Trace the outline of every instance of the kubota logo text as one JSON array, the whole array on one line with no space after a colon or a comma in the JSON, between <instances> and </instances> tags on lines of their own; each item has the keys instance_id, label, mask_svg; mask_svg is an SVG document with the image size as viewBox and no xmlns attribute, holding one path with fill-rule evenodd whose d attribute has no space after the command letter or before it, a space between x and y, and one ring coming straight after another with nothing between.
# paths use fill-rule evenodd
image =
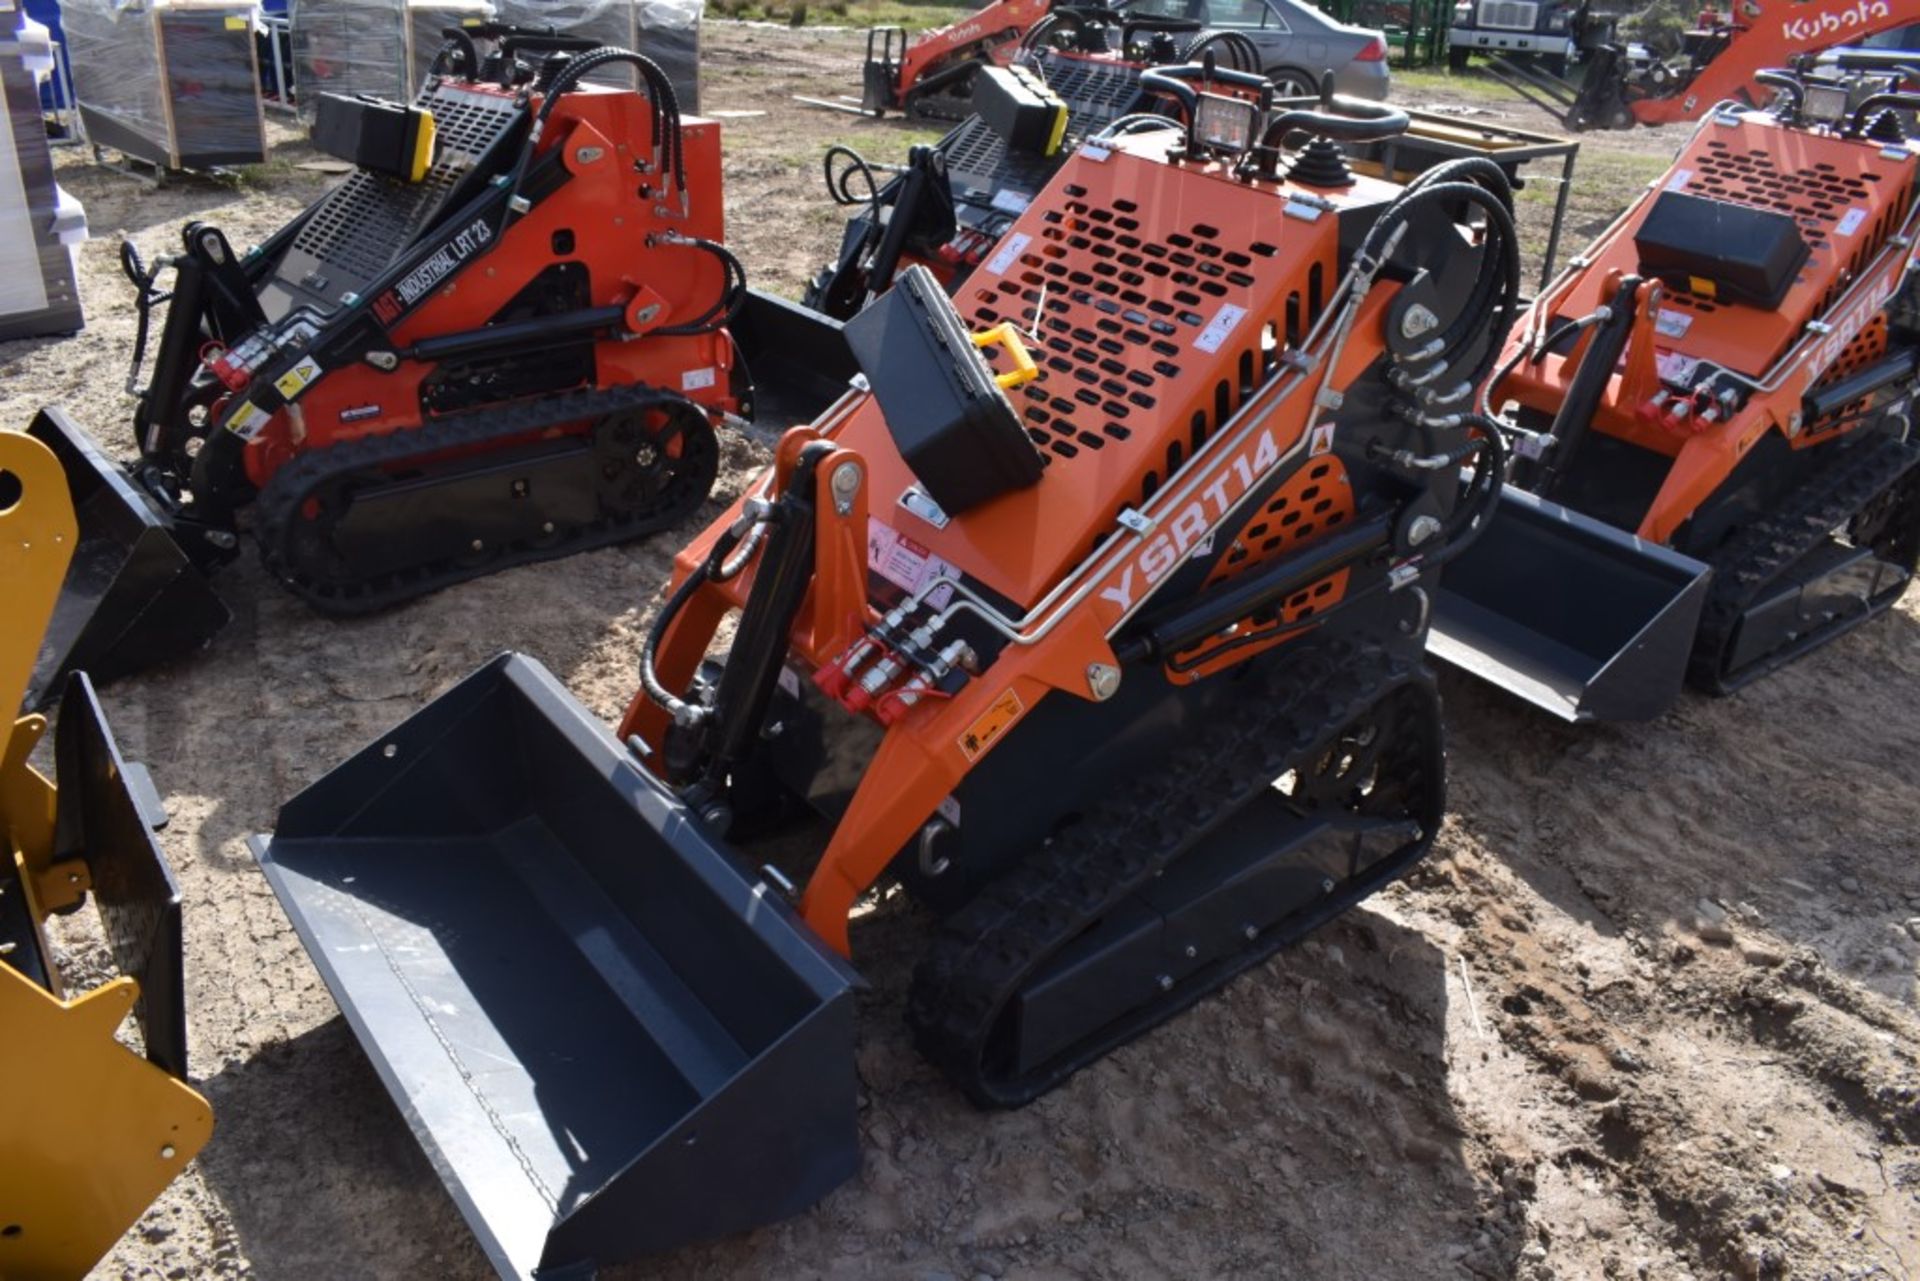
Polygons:
<instances>
[{"instance_id":1,"label":"kubota logo text","mask_svg":"<svg viewBox=\"0 0 1920 1281\"><path fill-rule=\"evenodd\" d=\"M1795 18L1781 24L1782 33L1788 40L1804 43L1861 27L1892 16L1888 0L1855 0L1852 4L1820 14Z\"/></svg>"},{"instance_id":2,"label":"kubota logo text","mask_svg":"<svg viewBox=\"0 0 1920 1281\"><path fill-rule=\"evenodd\" d=\"M1271 432L1263 429L1255 441L1229 462L1200 493L1186 503L1145 540L1141 553L1121 571L1117 580L1101 590L1100 595L1124 611L1133 607L1136 584L1151 587L1175 568L1186 555L1205 538L1210 527L1225 516L1279 460L1280 454Z\"/></svg>"}]
</instances>

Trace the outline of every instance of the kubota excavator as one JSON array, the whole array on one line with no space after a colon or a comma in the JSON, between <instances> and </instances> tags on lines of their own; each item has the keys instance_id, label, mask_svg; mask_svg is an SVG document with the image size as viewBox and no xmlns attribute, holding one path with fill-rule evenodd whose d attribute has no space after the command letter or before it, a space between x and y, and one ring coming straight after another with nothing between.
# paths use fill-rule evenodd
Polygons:
<instances>
[{"instance_id":1,"label":"kubota excavator","mask_svg":"<svg viewBox=\"0 0 1920 1281\"><path fill-rule=\"evenodd\" d=\"M1485 412L1501 410L1516 460L1512 483L1488 534L1447 571L1432 634L1436 653L1569 720L1633 720L1659 715L1688 681L1708 693L1726 694L1885 612L1907 587L1920 554L1920 443L1911 438L1914 397L1920 389L1920 147L1902 124L1920 97L1894 89L1902 73L1826 68L1809 59L1796 71L1763 71L1756 80L1780 96L1771 110L1724 102L1703 120L1670 169L1530 305L1485 391Z\"/></svg>"},{"instance_id":2,"label":"kubota excavator","mask_svg":"<svg viewBox=\"0 0 1920 1281\"><path fill-rule=\"evenodd\" d=\"M1586 52L1587 70L1577 90L1566 88L1558 97L1567 106L1562 120L1573 131L1598 127L1622 129L1695 120L1720 103L1732 100L1751 107L1767 105L1769 87L1763 73L1805 57L1920 21L1920 13L1909 0L1731 0L1726 9L1703 8L1694 27L1685 32L1676 58L1636 57L1614 37L1614 20L1590 17L1585 3L1572 24L1576 40Z\"/></svg>"},{"instance_id":3,"label":"kubota excavator","mask_svg":"<svg viewBox=\"0 0 1920 1281\"><path fill-rule=\"evenodd\" d=\"M1578 82L1567 80L1534 62L1496 54L1486 67L1490 74L1576 132L1597 128L1626 129L1691 121L1725 100L1750 106L1766 105L1768 92L1758 74L1813 53L1837 49L1920 20L1920 14L1901 0L1733 0L1726 8L1704 7L1672 56L1662 56L1618 39L1619 17L1594 14L1585 0L1573 12L1561 14L1568 42L1585 66ZM1851 49L1879 59L1882 69L1895 69L1898 59Z\"/></svg>"},{"instance_id":4,"label":"kubota excavator","mask_svg":"<svg viewBox=\"0 0 1920 1281\"><path fill-rule=\"evenodd\" d=\"M129 244L122 255L142 308L133 372L135 466L123 471L57 408L42 412L29 429L61 457L81 513L81 545L28 693L35 706L56 692L63 672L84 668L102 681L197 648L228 616L204 575L236 556L248 526L270 573L318 610L333 615L370 611L482 573L639 536L674 524L705 500L717 465L716 421L751 413L755 396L741 346L750 331L776 332L789 306L749 295L740 265L723 246L718 125L680 117L668 79L645 57L548 34L491 26L456 30L413 105L326 96L320 101L315 138L358 169L258 248L241 253L211 224L187 225L167 292ZM583 83L609 62L638 67L641 92ZM832 357L769 338L769 357L833 370ZM140 382L148 314L166 306L149 377ZM792 395L808 394L798 376L781 380Z\"/></svg>"},{"instance_id":5,"label":"kubota excavator","mask_svg":"<svg viewBox=\"0 0 1920 1281\"><path fill-rule=\"evenodd\" d=\"M0 707L8 710L0 736L0 1082L0 1276L10 1281L71 1281L86 1274L206 1143L213 1127L209 1103L188 1085L181 905L173 875L154 839L165 813L145 769L121 755L85 674L70 674L60 697L50 779L28 762L49 724L42 714L13 717L31 678L40 641L78 541L78 526L59 462L45 446L18 431L0 430ZM81 990L46 928L51 916L78 911L91 896L120 975ZM139 1029L143 1054L121 1043L115 1035L130 1013Z\"/></svg>"},{"instance_id":6,"label":"kubota excavator","mask_svg":"<svg viewBox=\"0 0 1920 1281\"><path fill-rule=\"evenodd\" d=\"M1408 121L1379 103L1275 107L1260 79L1188 64L1147 73L1145 87L1177 102L1179 119L1093 137L1064 162L955 299L915 267L844 329L864 374L825 414L781 438L772 468L683 552L639 658L642 686L615 732L598 722L532 657L503 655L292 800L254 852L346 1016L502 1276L554 1275L795 1214L857 1170L850 913L881 882L900 883L939 917L913 979L908 1019L922 1051L980 1105L1016 1107L1187 1007L1408 870L1430 846L1442 813L1444 764L1436 695L1421 660L1435 578L1483 523L1503 468L1499 433L1471 413L1470 392L1517 301L1519 258L1504 173L1488 159L1457 160L1403 186L1353 173L1335 140L1382 140ZM1434 370L1465 385L1437 397Z\"/></svg>"}]
</instances>

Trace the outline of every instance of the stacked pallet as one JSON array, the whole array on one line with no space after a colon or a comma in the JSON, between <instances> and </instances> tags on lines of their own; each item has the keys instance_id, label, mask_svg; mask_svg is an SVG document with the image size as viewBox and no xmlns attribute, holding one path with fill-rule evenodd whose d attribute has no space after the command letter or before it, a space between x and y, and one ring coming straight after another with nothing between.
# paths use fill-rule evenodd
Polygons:
<instances>
[{"instance_id":1,"label":"stacked pallet","mask_svg":"<svg viewBox=\"0 0 1920 1281\"><path fill-rule=\"evenodd\" d=\"M365 95L406 102L417 94L443 42L445 28L474 26L493 17L493 6L486 0L294 0L291 11L292 46L301 117L311 124L320 94Z\"/></svg>"},{"instance_id":2,"label":"stacked pallet","mask_svg":"<svg viewBox=\"0 0 1920 1281\"><path fill-rule=\"evenodd\" d=\"M4 100L7 127L0 131L0 339L72 333L83 325L75 277L74 253L86 234L85 212L55 182L38 82L53 66L53 52L46 28L25 18L12 0L0 0L0 99Z\"/></svg>"},{"instance_id":3,"label":"stacked pallet","mask_svg":"<svg viewBox=\"0 0 1920 1281\"><path fill-rule=\"evenodd\" d=\"M110 147L133 159L167 169L203 169L260 162L265 158L266 140L255 41L256 9L245 0L63 0L62 14L77 103L88 139L97 147Z\"/></svg>"},{"instance_id":4,"label":"stacked pallet","mask_svg":"<svg viewBox=\"0 0 1920 1281\"><path fill-rule=\"evenodd\" d=\"M497 11L502 21L533 28L551 28L560 33L593 39L600 44L623 47L645 54L660 65L673 85L682 113L697 114L699 103L699 27L705 0L500 0ZM630 88L637 86L629 69L614 66L589 79Z\"/></svg>"}]
</instances>

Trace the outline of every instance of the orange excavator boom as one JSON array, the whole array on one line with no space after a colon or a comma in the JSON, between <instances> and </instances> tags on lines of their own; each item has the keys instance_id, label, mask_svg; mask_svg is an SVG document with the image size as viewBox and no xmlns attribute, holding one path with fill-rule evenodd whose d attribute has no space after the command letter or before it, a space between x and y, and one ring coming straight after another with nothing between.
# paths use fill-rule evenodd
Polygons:
<instances>
[{"instance_id":1,"label":"orange excavator boom","mask_svg":"<svg viewBox=\"0 0 1920 1281\"><path fill-rule=\"evenodd\" d=\"M1635 66L1625 46L1607 37L1590 43L1588 72L1565 117L1570 128L1655 126L1698 119L1720 102L1733 101L1748 106L1764 105L1770 94L1764 73L1913 23L1920 14L1910 0L1738 0L1726 11L1703 9L1696 26L1685 33L1681 57Z\"/></svg>"}]
</instances>

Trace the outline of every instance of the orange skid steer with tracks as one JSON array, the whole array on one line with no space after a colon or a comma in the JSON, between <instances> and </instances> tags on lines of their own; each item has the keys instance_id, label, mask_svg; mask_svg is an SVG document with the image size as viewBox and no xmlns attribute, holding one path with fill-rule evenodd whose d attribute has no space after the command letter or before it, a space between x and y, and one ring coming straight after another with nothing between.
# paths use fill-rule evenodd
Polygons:
<instances>
[{"instance_id":1,"label":"orange skid steer with tracks","mask_svg":"<svg viewBox=\"0 0 1920 1281\"><path fill-rule=\"evenodd\" d=\"M1417 396L1433 369L1485 370L1516 304L1519 262L1506 178L1492 161L1462 159L1403 186L1351 173L1337 145L1398 134L1407 117L1373 103L1281 107L1229 73L1189 64L1148 73L1182 117L1075 152L953 301L918 268L845 328L863 374L827 412L782 437L770 470L683 552L639 658L642 686L616 730L597 722L531 657L503 655L292 800L254 850L314 961L493 1263L504 1276L552 1276L797 1213L857 1170L851 915L878 886L900 885L936 917L912 983L908 1015L918 1047L972 1099L990 1108L1024 1105L1406 872L1431 847L1444 805L1437 695L1421 661L1435 578L1483 524L1502 469L1501 437L1456 394Z\"/></svg>"},{"instance_id":2,"label":"orange skid steer with tracks","mask_svg":"<svg viewBox=\"0 0 1920 1281\"><path fill-rule=\"evenodd\" d=\"M1025 33L1047 17L1053 0L993 0L952 23L910 37L902 26L868 28L860 99L837 101L798 96L801 103L855 114L881 116L893 110L911 117L957 120L966 117L974 78L986 67L1006 64L1019 46Z\"/></svg>"},{"instance_id":3,"label":"orange skid steer with tracks","mask_svg":"<svg viewBox=\"0 0 1920 1281\"><path fill-rule=\"evenodd\" d=\"M753 380L741 350L755 332L777 335L788 306L753 296L723 239L718 125L680 116L668 80L643 56L492 25L457 31L413 105L323 96L315 138L359 167L259 247L239 253L216 226L190 223L165 279L126 245L122 261L138 288L142 322L130 384L137 463L119 468L58 410L45 410L29 429L61 457L81 516L81 542L28 694L36 703L56 689L62 672L83 668L102 681L186 653L204 642L228 617L205 575L235 557L247 532L272 576L324 614L372 611L479 574L641 536L673 524L704 502L717 467L716 423L754 410ZM846 359L829 332L821 353L769 338L770 357L830 373ZM642 90L605 89L584 79L610 62L637 66ZM165 307L147 380L140 382L148 315ZM805 378L786 377L789 394L808 394Z\"/></svg>"},{"instance_id":4,"label":"orange skid steer with tracks","mask_svg":"<svg viewBox=\"0 0 1920 1281\"><path fill-rule=\"evenodd\" d=\"M1768 111L1726 103L1706 117L1667 172L1538 297L1512 334L1484 397L1486 411L1501 410L1516 460L1511 484L1487 535L1448 572L1432 634L1435 653L1569 720L1634 720L1660 715L1686 683L1724 695L1887 611L1905 590L1920 559L1920 448L1910 426L1920 382L1920 146L1902 122L1920 98L1894 89L1900 74L1808 64L1802 70L1761 73L1781 97Z\"/></svg>"}]
</instances>

